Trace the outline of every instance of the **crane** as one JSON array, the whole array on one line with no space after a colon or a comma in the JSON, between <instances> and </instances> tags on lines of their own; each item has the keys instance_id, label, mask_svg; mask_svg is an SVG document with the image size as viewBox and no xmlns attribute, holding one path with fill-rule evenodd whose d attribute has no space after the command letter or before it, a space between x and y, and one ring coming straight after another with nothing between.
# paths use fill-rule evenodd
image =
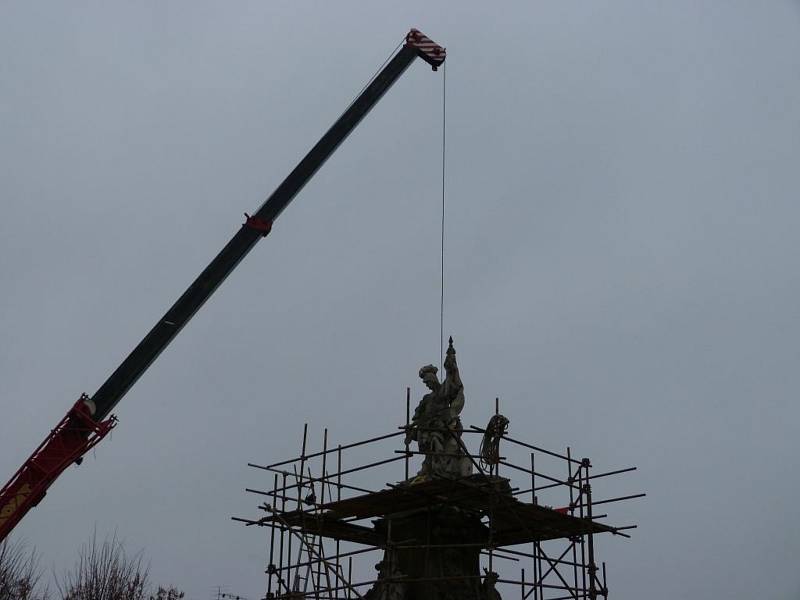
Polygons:
<instances>
[{"instance_id":1,"label":"crane","mask_svg":"<svg viewBox=\"0 0 800 600\"><path fill-rule=\"evenodd\" d=\"M445 61L447 51L416 29L411 28L400 48L253 215L245 214L245 221L222 249L92 396L83 393L73 406L0 491L0 542L2 542L28 511L40 502L53 482L72 463L80 464L84 455L104 438L118 424L111 412L115 406L260 239L268 235L278 217L305 185L416 58L421 58L435 70Z\"/></svg>"}]
</instances>

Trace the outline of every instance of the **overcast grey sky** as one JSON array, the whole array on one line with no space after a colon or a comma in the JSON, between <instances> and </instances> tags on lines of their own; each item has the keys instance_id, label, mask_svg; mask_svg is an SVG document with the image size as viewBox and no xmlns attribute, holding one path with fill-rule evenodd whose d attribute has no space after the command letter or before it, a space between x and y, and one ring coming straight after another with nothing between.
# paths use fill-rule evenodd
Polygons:
<instances>
[{"instance_id":1,"label":"overcast grey sky","mask_svg":"<svg viewBox=\"0 0 800 600\"><path fill-rule=\"evenodd\" d=\"M325 130L412 25L448 48L447 280L445 330L455 336L467 395L466 423L485 424L497 395L516 435L592 458L599 467L639 466L638 472L610 488L619 493L646 491L649 497L615 509L618 521L640 523L632 540L605 540L612 598L798 598L797 451L800 319L797 256L800 126L800 5L796 2L633 2L438 3L254 2L0 3L0 337L0 480L10 476L82 392L92 393L199 272ZM293 455L305 420L317 436L326 425L337 442L388 431L403 419L406 384L419 396L418 367L438 360L440 145L442 76L420 62L410 69L279 219L272 234L255 249L117 408L121 424L80 468L71 468L14 533L40 549L48 569L64 570L93 530L118 533L130 549L145 549L155 581L179 584L193 599L206 600L218 584L253 600L263 595L264 535L229 521L231 515L253 516L257 500L242 489L269 485L245 464Z\"/></svg>"}]
</instances>

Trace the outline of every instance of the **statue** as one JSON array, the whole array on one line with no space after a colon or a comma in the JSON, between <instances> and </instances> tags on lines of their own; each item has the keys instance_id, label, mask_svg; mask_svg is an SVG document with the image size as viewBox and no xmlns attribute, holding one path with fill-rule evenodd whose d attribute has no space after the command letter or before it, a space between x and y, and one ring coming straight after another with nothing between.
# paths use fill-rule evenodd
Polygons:
<instances>
[{"instance_id":1,"label":"statue","mask_svg":"<svg viewBox=\"0 0 800 600\"><path fill-rule=\"evenodd\" d=\"M459 416L464 406L464 394L456 360L456 354L451 336L443 365L446 375L444 381L440 383L437 375L438 369L432 365L423 366L418 373L420 377L431 392L424 396L415 410L410 427L406 435L406 445L415 439L418 443L419 451L426 454L421 469L411 483L432 478L446 477L451 478L471 475L472 467L470 459L465 455L461 441L463 427Z\"/></svg>"},{"instance_id":2,"label":"statue","mask_svg":"<svg viewBox=\"0 0 800 600\"><path fill-rule=\"evenodd\" d=\"M363 596L364 600L401 600L407 597L408 593L407 586L403 581L404 576L398 569L396 565L396 561L388 551L382 561L375 565L375 568L378 572L378 579L371 589Z\"/></svg>"},{"instance_id":3,"label":"statue","mask_svg":"<svg viewBox=\"0 0 800 600\"><path fill-rule=\"evenodd\" d=\"M501 597L495 586L499 579L499 575L495 572L484 569L485 575L481 585L481 590L482 600L501 600Z\"/></svg>"}]
</instances>

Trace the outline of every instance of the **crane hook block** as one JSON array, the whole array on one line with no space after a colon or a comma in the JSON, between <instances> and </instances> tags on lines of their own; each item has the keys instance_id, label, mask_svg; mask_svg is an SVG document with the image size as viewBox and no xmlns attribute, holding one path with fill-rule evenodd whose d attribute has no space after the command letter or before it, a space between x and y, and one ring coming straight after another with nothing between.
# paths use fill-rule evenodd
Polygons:
<instances>
[{"instance_id":1,"label":"crane hook block","mask_svg":"<svg viewBox=\"0 0 800 600\"><path fill-rule=\"evenodd\" d=\"M256 216L251 216L245 212L246 222L242 225L259 232L264 238L270 233L272 226L272 222Z\"/></svg>"},{"instance_id":2,"label":"crane hook block","mask_svg":"<svg viewBox=\"0 0 800 600\"><path fill-rule=\"evenodd\" d=\"M431 65L434 71L445 61L446 55L446 50L434 42L417 29L411 29L406 37L406 46L416 49L418 56Z\"/></svg>"}]
</instances>

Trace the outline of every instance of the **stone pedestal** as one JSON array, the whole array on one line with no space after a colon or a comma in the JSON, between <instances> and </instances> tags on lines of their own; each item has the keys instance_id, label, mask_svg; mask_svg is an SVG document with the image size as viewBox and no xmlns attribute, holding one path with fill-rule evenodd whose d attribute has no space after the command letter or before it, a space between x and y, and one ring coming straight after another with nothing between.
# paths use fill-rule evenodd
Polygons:
<instances>
[{"instance_id":1,"label":"stone pedestal","mask_svg":"<svg viewBox=\"0 0 800 600\"><path fill-rule=\"evenodd\" d=\"M364 596L369 600L484 600L481 582L480 563L481 544L486 542L488 532L478 516L453 507L435 506L427 509L387 516L375 522L376 530L390 538L392 546L385 551L383 560L378 566L380 581Z\"/></svg>"}]
</instances>

